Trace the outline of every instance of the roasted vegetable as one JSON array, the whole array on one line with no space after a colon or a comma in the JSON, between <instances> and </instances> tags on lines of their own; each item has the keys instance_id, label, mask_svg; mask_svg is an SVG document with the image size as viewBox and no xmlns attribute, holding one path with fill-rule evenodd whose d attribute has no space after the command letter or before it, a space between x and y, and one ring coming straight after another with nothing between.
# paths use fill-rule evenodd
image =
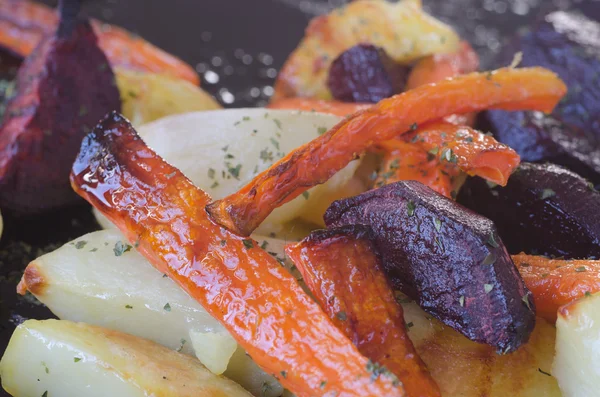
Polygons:
<instances>
[{"instance_id":1,"label":"roasted vegetable","mask_svg":"<svg viewBox=\"0 0 600 397\"><path fill-rule=\"evenodd\" d=\"M106 55L111 66L155 73L165 74L186 80L196 85L200 82L198 76L193 68L177 58L165 52L139 37L118 27L93 20L91 24L94 31L98 38L98 45ZM1 0L0 5L0 46L24 57L29 56L37 45L46 37L52 35L58 23L57 14L50 8L37 2L26 0Z\"/></svg>"},{"instance_id":2,"label":"roasted vegetable","mask_svg":"<svg viewBox=\"0 0 600 397\"><path fill-rule=\"evenodd\" d=\"M533 295L538 315L553 323L556 321L557 313L559 307L592 293L600 292L600 262L593 260L577 260L549 259L545 257L520 254L511 256L526 285Z\"/></svg>"},{"instance_id":3,"label":"roasted vegetable","mask_svg":"<svg viewBox=\"0 0 600 397\"><path fill-rule=\"evenodd\" d=\"M327 85L334 99L345 102L376 103L383 99L404 91L409 68L395 63L387 54L384 49L370 44L358 44L341 53L331 64L327 80Z\"/></svg>"},{"instance_id":4,"label":"roasted vegetable","mask_svg":"<svg viewBox=\"0 0 600 397\"><path fill-rule=\"evenodd\" d=\"M26 60L18 72L15 95L8 104L0 129L0 203L3 209L24 213L33 213L69 204L78 199L69 186L68 175L82 138L108 112L120 109L120 100L113 73L102 50L98 47L96 37L87 20L76 19L76 12L71 13L64 12L61 25L55 35L44 40ZM65 9L71 11L72 4L66 1Z\"/></svg>"},{"instance_id":5,"label":"roasted vegetable","mask_svg":"<svg viewBox=\"0 0 600 397\"><path fill-rule=\"evenodd\" d=\"M247 357L224 327L206 312L199 303L190 297L169 278L156 270L128 243L121 233L114 229L87 234L53 251L38 258L28 265L19 286L20 294L30 292L60 319L86 323L111 329L154 341L174 350L187 354L194 354L214 374L223 373L258 397L278 397L282 389L275 379L261 370ZM275 244L269 243L269 251L276 250ZM246 371L237 371L242 366Z\"/></svg>"},{"instance_id":6,"label":"roasted vegetable","mask_svg":"<svg viewBox=\"0 0 600 397\"><path fill-rule=\"evenodd\" d=\"M152 396L181 397L203 396L208 397L252 397L249 393L230 380L214 375L193 358L168 349L150 341L118 332L84 324L53 320L40 321L29 320L17 327L0 363L0 372L3 387L13 396L76 397L82 396L99 397L108 395L134 397Z\"/></svg>"},{"instance_id":7,"label":"roasted vegetable","mask_svg":"<svg viewBox=\"0 0 600 397\"><path fill-rule=\"evenodd\" d=\"M458 201L469 208L494 221L503 240L511 254L522 253L561 256L568 258L600 258L600 194L583 178L561 167L550 164L543 165L523 163L510 179L506 187L501 188L473 178L467 181L461 190Z\"/></svg>"},{"instance_id":8,"label":"roasted vegetable","mask_svg":"<svg viewBox=\"0 0 600 397\"><path fill-rule=\"evenodd\" d=\"M415 181L403 181L382 187L349 199L335 201L325 214L325 222L330 227L359 224L369 226L374 230L376 246L381 254L385 271L393 286L415 299L424 310L474 341L485 343L504 353L513 351L527 341L534 326L535 316L533 301L500 239L492 222L468 210Z\"/></svg>"},{"instance_id":9,"label":"roasted vegetable","mask_svg":"<svg viewBox=\"0 0 600 397\"><path fill-rule=\"evenodd\" d=\"M276 82L274 100L286 97L311 97L321 99L332 99L331 93L327 87L326 82L331 63L343 52L356 45L366 43L383 48L396 63L407 64L426 55L453 52L459 47L459 36L448 26L430 16L423 11L420 0L405 0L393 3L383 0L356 0L327 14L313 19L306 30L305 36L283 66Z\"/></svg>"},{"instance_id":10,"label":"roasted vegetable","mask_svg":"<svg viewBox=\"0 0 600 397\"><path fill-rule=\"evenodd\" d=\"M196 111L214 110L222 108L211 96L196 85L184 80L167 75L136 71L123 68L119 68L114 71L122 103L122 109L124 116L128 118L134 126L138 126L168 116Z\"/></svg>"},{"instance_id":11,"label":"roasted vegetable","mask_svg":"<svg viewBox=\"0 0 600 397\"><path fill-rule=\"evenodd\" d=\"M600 383L600 375L598 371L600 367L600 316L600 294L594 294L580 299L565 306L560 309L556 325L557 330L556 341L556 353L552 373L557 378L563 397L585 397L597 395Z\"/></svg>"},{"instance_id":12,"label":"roasted vegetable","mask_svg":"<svg viewBox=\"0 0 600 397\"><path fill-rule=\"evenodd\" d=\"M402 307L398 304L381 268L380 259L374 245L370 240L372 232L369 227L356 225L333 229L315 231L300 243L286 246L286 252L300 271L306 284L322 308L333 322L358 347L359 351L373 362L377 363L397 376L403 384L408 396L440 396L440 390L431 377L425 365L417 354L405 328Z\"/></svg>"},{"instance_id":13,"label":"roasted vegetable","mask_svg":"<svg viewBox=\"0 0 600 397\"><path fill-rule=\"evenodd\" d=\"M597 75L600 68L600 25L598 13L594 21L590 5L588 13L559 11L548 14L539 25L519 36L499 57L498 64L508 64L516 51L522 51L522 66L543 66L557 73L566 83L569 88L569 92L549 117L535 112L523 112L509 113L502 111L488 111L482 119L483 129L491 130L498 139L515 149L522 157L524 161L535 162L543 162L547 161L564 166L591 180L596 184L600 184L600 126L597 121L600 117L600 80Z\"/></svg>"},{"instance_id":14,"label":"roasted vegetable","mask_svg":"<svg viewBox=\"0 0 600 397\"><path fill-rule=\"evenodd\" d=\"M299 395L321 395L333 392L339 396L404 396L403 388L393 376L374 372L369 363L304 292L294 278L273 258L252 240L234 235L211 221L203 208L211 198L195 186L179 171L165 162L146 146L127 121L114 112L104 120L84 139L80 153L73 166L71 179L74 189L108 217L158 270L168 275L225 327L237 341L264 370L275 375L286 388Z\"/></svg>"},{"instance_id":15,"label":"roasted vegetable","mask_svg":"<svg viewBox=\"0 0 600 397\"><path fill-rule=\"evenodd\" d=\"M552 73L540 68L519 69L505 68L494 72L474 73L446 80L437 84L422 86L382 101L370 108L352 115L318 138L298 148L260 174L238 192L224 199L212 203L206 208L214 220L238 234L247 236L277 207L298 196L311 187L324 182L372 145L394 138L422 124L454 114L471 112L489 108L500 108L509 110L528 109L551 111L566 90L565 84Z\"/></svg>"}]
</instances>

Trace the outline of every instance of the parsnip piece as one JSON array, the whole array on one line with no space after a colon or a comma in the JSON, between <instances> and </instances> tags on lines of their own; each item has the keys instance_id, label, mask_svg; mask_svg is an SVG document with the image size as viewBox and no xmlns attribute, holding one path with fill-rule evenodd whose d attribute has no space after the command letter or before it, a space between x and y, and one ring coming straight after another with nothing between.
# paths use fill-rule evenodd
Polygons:
<instances>
[{"instance_id":1,"label":"parsnip piece","mask_svg":"<svg viewBox=\"0 0 600 397\"><path fill-rule=\"evenodd\" d=\"M153 342L119 332L79 323L54 320L39 321L28 320L17 328L0 363L0 372L3 387L14 397L38 397L42 396L79 397L112 396L135 397L155 396L174 397L196 396L215 397L250 397L249 393L230 380L214 375L193 358L170 350Z\"/></svg>"},{"instance_id":2,"label":"parsnip piece","mask_svg":"<svg viewBox=\"0 0 600 397\"><path fill-rule=\"evenodd\" d=\"M555 328L540 317L536 319L536 326L529 341L515 352L507 355L498 355L491 347L470 341L462 335L429 316L413 303L404 303L405 320L408 325L409 335L420 355L427 365L433 377L440 387L443 397L479 397L484 395L488 397L561 397L556 379L548 374L551 369L554 352Z\"/></svg>"},{"instance_id":3,"label":"parsnip piece","mask_svg":"<svg viewBox=\"0 0 600 397\"><path fill-rule=\"evenodd\" d=\"M28 290L61 319L87 323L105 327L152 340L169 348L188 354L196 354L206 367L218 374L228 367L232 355L237 348L237 343L215 319L208 315L201 305L191 298L172 281L161 274L130 246L118 230L105 230L85 235L64 246L33 261L26 269L20 287L21 292ZM274 382L273 378L255 366L253 376L265 382ZM206 348L210 342L210 350L193 350L201 347ZM246 387L243 379L234 379ZM264 394L268 397L274 397L276 394Z\"/></svg>"},{"instance_id":4,"label":"parsnip piece","mask_svg":"<svg viewBox=\"0 0 600 397\"><path fill-rule=\"evenodd\" d=\"M207 192L215 199L222 198L234 192L293 149L315 138L338 122L340 118L332 115L284 110L252 109L230 109L224 110L189 113L165 118L142 126L137 130L146 143L167 161L181 170L196 185ZM352 180L361 160L352 162L326 183L313 189L275 210L257 230L257 234L281 233L286 223L299 216L322 225L322 215L331 202L337 199L357 194L366 189L362 184ZM99 220L103 227L109 226L108 222Z\"/></svg>"},{"instance_id":5,"label":"parsnip piece","mask_svg":"<svg viewBox=\"0 0 600 397\"><path fill-rule=\"evenodd\" d=\"M595 294L591 296L582 298L560 308L558 313L557 324L556 353L552 373L557 378L564 397L587 397L600 395L600 294Z\"/></svg>"},{"instance_id":6,"label":"parsnip piece","mask_svg":"<svg viewBox=\"0 0 600 397\"><path fill-rule=\"evenodd\" d=\"M217 101L199 87L187 81L170 76L117 68L115 74L122 103L122 112L136 127L166 116L202 110L213 110L222 108Z\"/></svg>"}]
</instances>

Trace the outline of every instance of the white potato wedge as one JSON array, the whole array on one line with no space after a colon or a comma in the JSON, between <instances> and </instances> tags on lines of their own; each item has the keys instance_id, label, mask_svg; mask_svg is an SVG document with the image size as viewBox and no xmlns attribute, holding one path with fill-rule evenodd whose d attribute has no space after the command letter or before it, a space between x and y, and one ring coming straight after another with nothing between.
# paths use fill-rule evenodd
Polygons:
<instances>
[{"instance_id":1,"label":"white potato wedge","mask_svg":"<svg viewBox=\"0 0 600 397\"><path fill-rule=\"evenodd\" d=\"M557 330L556 347L556 353L552 373L557 378L564 397L583 397L600 396L600 293L577 300L559 309L556 326Z\"/></svg>"},{"instance_id":2,"label":"white potato wedge","mask_svg":"<svg viewBox=\"0 0 600 397\"><path fill-rule=\"evenodd\" d=\"M332 115L284 110L252 109L229 109L223 110L190 113L167 117L139 127L138 132L148 145L167 161L178 168L195 184L216 199L222 198L236 191L293 149L315 138L338 122L340 118ZM365 189L364 185L352 180L361 160L352 162L323 185L317 186L274 211L257 230L257 234L281 233L284 229L285 223L299 217L322 223L323 212L333 200L361 193ZM99 220L103 227L111 226L107 221Z\"/></svg>"},{"instance_id":3,"label":"white potato wedge","mask_svg":"<svg viewBox=\"0 0 600 397\"><path fill-rule=\"evenodd\" d=\"M139 126L166 116L196 111L220 109L222 107L210 95L197 86L187 81L170 76L117 68L115 74L122 104L122 113L131 121L134 126Z\"/></svg>"},{"instance_id":4,"label":"white potato wedge","mask_svg":"<svg viewBox=\"0 0 600 397\"><path fill-rule=\"evenodd\" d=\"M180 289L178 285L155 269L127 243L121 233L114 229L90 233L62 247L35 260L26 269L20 286L20 292L29 291L61 319L92 324L116 330L151 340L172 349L197 356L205 366L219 375L228 367L233 354L237 348L237 343L217 321L205 312L202 306ZM270 385L275 379L261 370L254 364L253 373L234 380L246 388L245 378L259 378ZM275 394L265 394L270 397Z\"/></svg>"},{"instance_id":5,"label":"white potato wedge","mask_svg":"<svg viewBox=\"0 0 600 397\"><path fill-rule=\"evenodd\" d=\"M4 389L16 397L82 397L98 397L111 396L134 397L158 396L169 397L226 397L252 397L249 393L232 381L213 374L194 358L170 350L153 342L119 332L85 324L54 320L38 321L29 319L16 329L0 363L0 374Z\"/></svg>"},{"instance_id":6,"label":"white potato wedge","mask_svg":"<svg viewBox=\"0 0 600 397\"><path fill-rule=\"evenodd\" d=\"M461 334L433 319L425 313L415 303L403 304L410 337L414 343L417 351L429 368L433 377L438 384L444 397L507 397L561 397L556 379L549 375L554 353L554 346L555 328L540 317L536 319L536 327L528 343L512 354L499 356L491 347L470 341Z\"/></svg>"}]
</instances>

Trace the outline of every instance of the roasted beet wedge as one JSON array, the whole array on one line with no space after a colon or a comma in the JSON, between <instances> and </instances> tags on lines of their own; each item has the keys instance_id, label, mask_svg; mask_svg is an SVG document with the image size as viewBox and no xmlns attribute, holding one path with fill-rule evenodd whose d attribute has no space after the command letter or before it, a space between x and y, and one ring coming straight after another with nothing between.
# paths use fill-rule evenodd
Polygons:
<instances>
[{"instance_id":1,"label":"roasted beet wedge","mask_svg":"<svg viewBox=\"0 0 600 397\"><path fill-rule=\"evenodd\" d=\"M523 161L535 162L546 161L562 165L599 184L600 178L600 89L600 23L578 13L560 11L549 14L538 26L531 31L515 39L500 55L497 64L508 65L516 52L521 51L523 55L521 66L535 65L543 66L556 72L567 84L569 91L550 116L546 116L538 112L510 112L495 110L485 112L480 118L481 128L492 131L498 140L510 146L519 153Z\"/></svg>"},{"instance_id":2,"label":"roasted beet wedge","mask_svg":"<svg viewBox=\"0 0 600 397\"><path fill-rule=\"evenodd\" d=\"M600 258L600 195L587 181L576 174L556 165L523 163L511 177L506 187L496 187L474 177L468 180L459 194L458 201L469 208L493 220L497 226L500 234L509 251L513 254L522 253L561 256L571 259L576 258Z\"/></svg>"},{"instance_id":3,"label":"roasted beet wedge","mask_svg":"<svg viewBox=\"0 0 600 397\"><path fill-rule=\"evenodd\" d=\"M489 220L468 210L416 181L402 181L379 188L355 197L334 202L325 213L325 221L328 226L339 226L356 224L369 225L374 231L376 244L382 256L384 269L393 285L417 301L423 309L472 340L490 345L504 353L513 351L527 341L535 325L535 311L531 297L496 231L494 224Z\"/></svg>"},{"instance_id":4,"label":"roasted beet wedge","mask_svg":"<svg viewBox=\"0 0 600 397\"><path fill-rule=\"evenodd\" d=\"M345 51L336 58L330 68L327 81L327 85L335 99L346 102L376 103L383 99L403 91L405 86L409 71L408 67L397 64L388 56L384 49L368 44L359 44Z\"/></svg>"},{"instance_id":5,"label":"roasted beet wedge","mask_svg":"<svg viewBox=\"0 0 600 397\"><path fill-rule=\"evenodd\" d=\"M107 112L120 109L120 98L113 73L104 54L98 47L96 37L88 21L77 17L79 1L62 2L61 23L56 34L44 40L24 62L17 75L16 92L12 100L8 103L0 129L0 206L19 213L34 213L72 203L77 199L69 184L69 173L82 139Z\"/></svg>"}]
</instances>

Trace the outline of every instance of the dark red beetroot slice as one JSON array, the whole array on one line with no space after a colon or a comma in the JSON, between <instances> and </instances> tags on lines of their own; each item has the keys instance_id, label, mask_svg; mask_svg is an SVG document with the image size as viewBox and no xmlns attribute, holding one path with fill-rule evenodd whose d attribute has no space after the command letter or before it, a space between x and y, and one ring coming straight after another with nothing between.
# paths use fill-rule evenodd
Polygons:
<instances>
[{"instance_id":1,"label":"dark red beetroot slice","mask_svg":"<svg viewBox=\"0 0 600 397\"><path fill-rule=\"evenodd\" d=\"M42 41L36 49L24 62L17 75L16 94L7 106L0 130L0 206L21 213L32 213L69 204L79 199L69 185L69 173L82 139L107 112L120 109L120 99L114 75L103 52L98 47L96 38L88 21L76 18L79 8L79 1L61 2L61 24L56 34Z\"/></svg>"},{"instance_id":2,"label":"dark red beetroot slice","mask_svg":"<svg viewBox=\"0 0 600 397\"><path fill-rule=\"evenodd\" d=\"M403 91L408 76L409 68L395 63L382 48L376 47L370 44L359 44L345 51L336 58L330 67L327 84L334 98L346 102L355 102L374 103Z\"/></svg>"},{"instance_id":3,"label":"dark red beetroot slice","mask_svg":"<svg viewBox=\"0 0 600 397\"><path fill-rule=\"evenodd\" d=\"M377 246L382 256L386 274L394 286L418 302L423 309L472 340L493 346L500 352L512 352L528 340L535 324L535 312L532 299L497 233L493 222L461 206L416 181L402 181L373 190L352 198L336 201L330 206L325 215L325 221L328 226L340 226L356 224L368 225L373 229Z\"/></svg>"},{"instance_id":4,"label":"dark red beetroot slice","mask_svg":"<svg viewBox=\"0 0 600 397\"><path fill-rule=\"evenodd\" d=\"M510 178L506 187L497 187L477 178L470 178L462 188L458 198L459 202L494 221L510 253L515 254L522 253L561 256L571 259L576 258L600 258L600 193L594 190L587 181L574 173L556 165L523 163Z\"/></svg>"},{"instance_id":5,"label":"dark red beetroot slice","mask_svg":"<svg viewBox=\"0 0 600 397\"><path fill-rule=\"evenodd\" d=\"M497 66L509 64L515 53L521 50L523 57L520 66L543 66L556 72L567 84L569 91L549 118L538 113L526 112L487 111L481 117L481 128L492 131L497 139L515 149L520 155L523 161L535 162L548 161L565 166L598 184L600 183L600 104L600 25L597 20L590 19L594 13L598 19L600 6L590 6L586 17L579 13L559 11L549 14L540 24L531 31L515 39L512 44L507 46L498 59Z\"/></svg>"}]
</instances>

